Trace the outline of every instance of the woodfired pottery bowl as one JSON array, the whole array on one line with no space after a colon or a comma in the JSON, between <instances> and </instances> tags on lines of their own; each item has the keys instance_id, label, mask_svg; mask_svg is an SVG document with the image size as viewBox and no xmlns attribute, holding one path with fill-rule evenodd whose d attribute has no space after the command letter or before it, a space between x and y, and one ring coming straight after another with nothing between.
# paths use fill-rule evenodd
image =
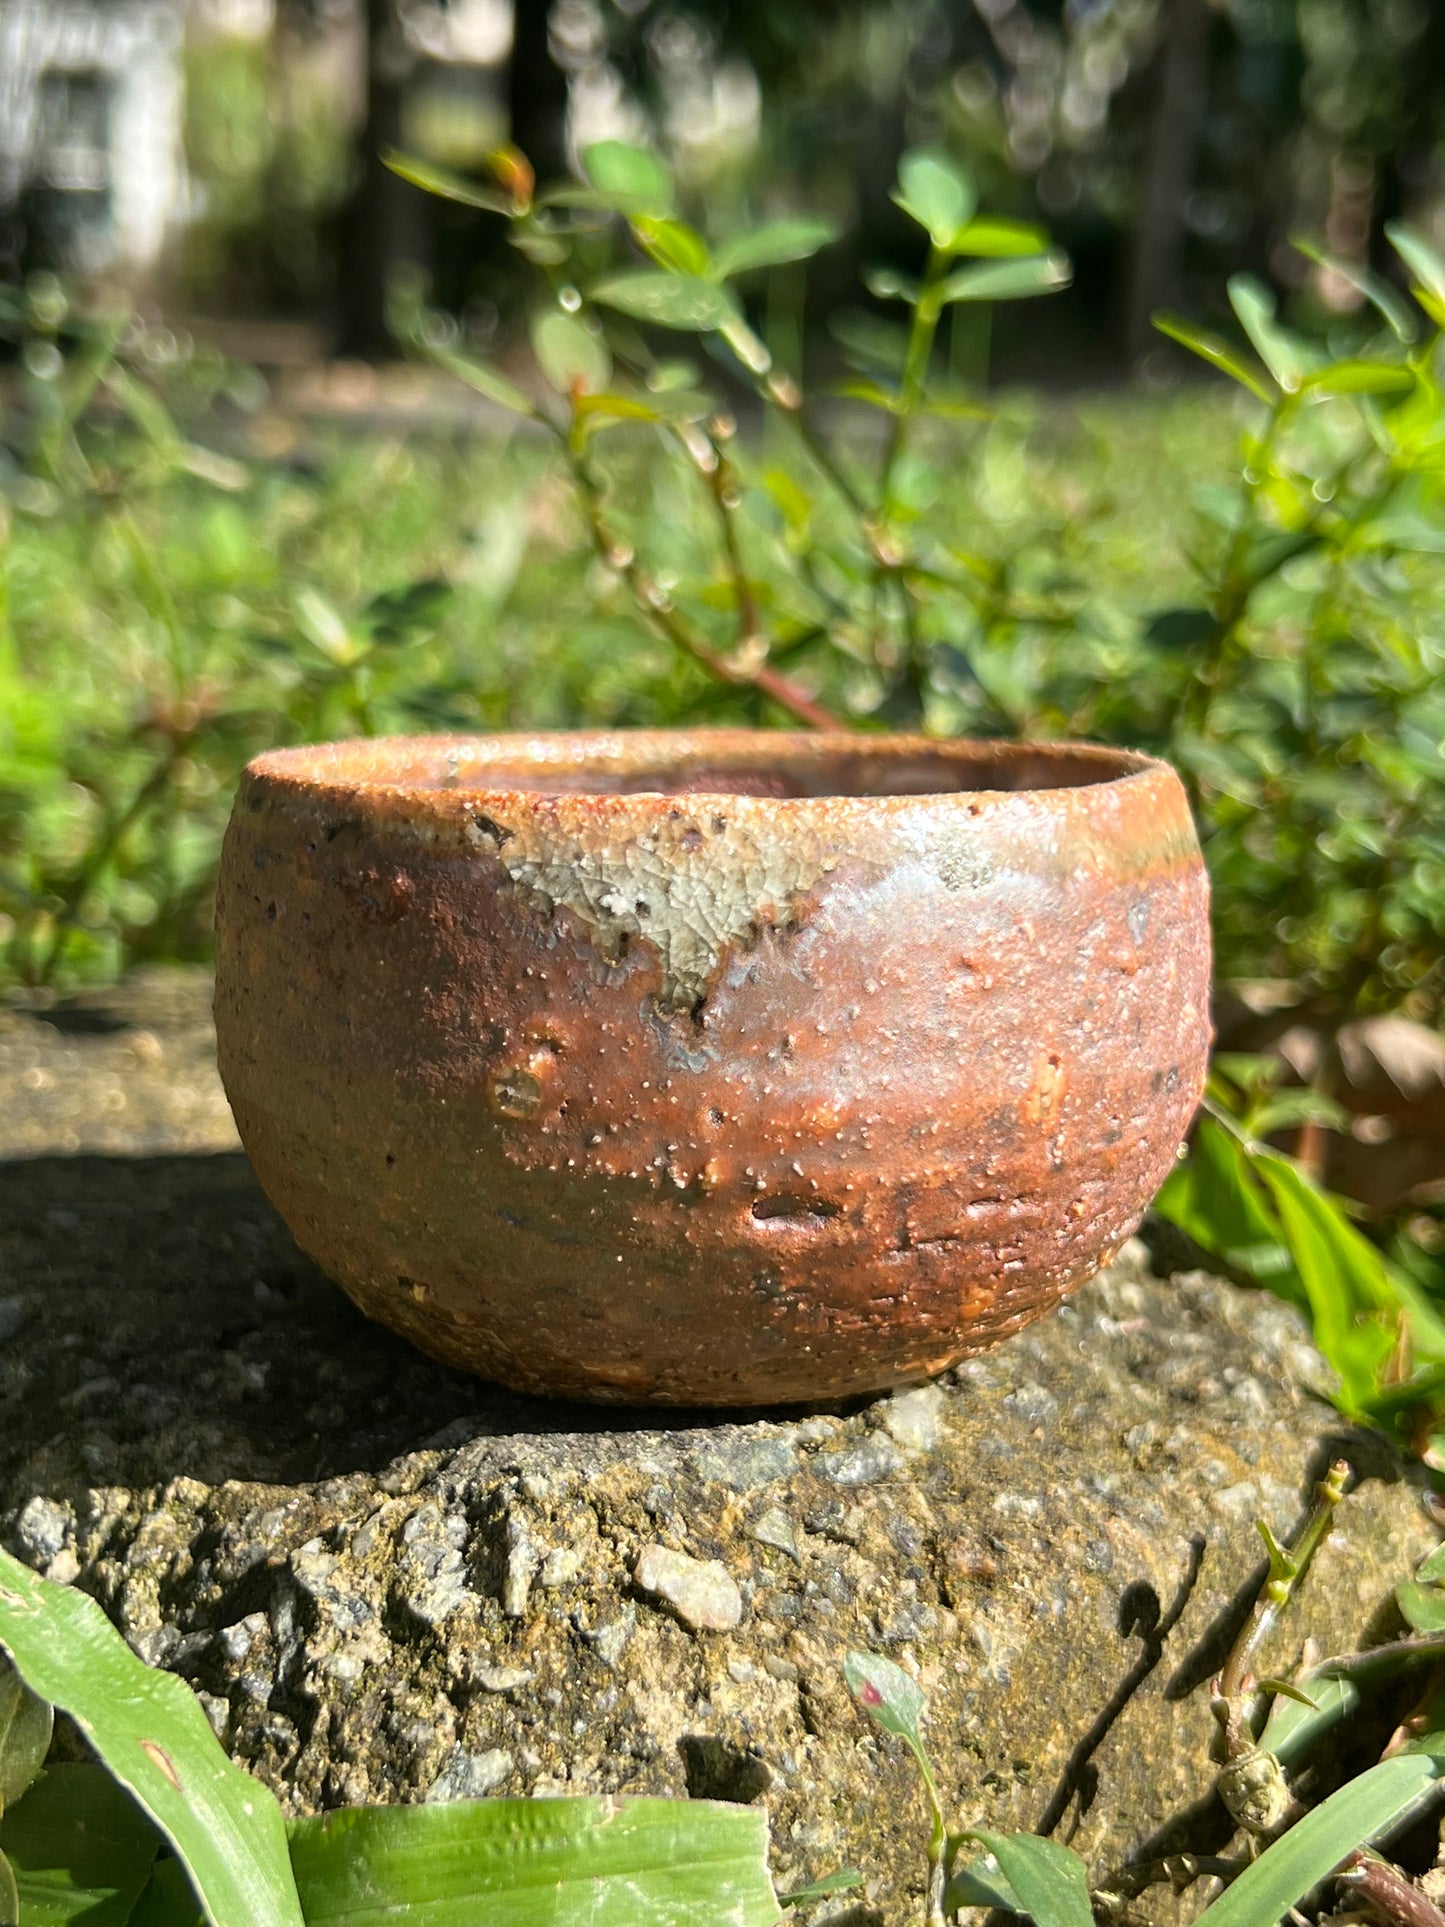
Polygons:
<instances>
[{"instance_id":1,"label":"woodfired pottery bowl","mask_svg":"<svg viewBox=\"0 0 1445 1927\"><path fill-rule=\"evenodd\" d=\"M1201 1091L1209 1035L1207 882L1181 784L1166 764L1108 748L718 730L359 741L268 753L246 770L224 847L219 896L216 1015L222 1073L243 1141L265 1188L304 1248L368 1312L437 1357L529 1391L611 1400L731 1405L833 1398L917 1379L994 1343L1052 1306L1116 1252L1170 1168Z\"/></svg>"}]
</instances>

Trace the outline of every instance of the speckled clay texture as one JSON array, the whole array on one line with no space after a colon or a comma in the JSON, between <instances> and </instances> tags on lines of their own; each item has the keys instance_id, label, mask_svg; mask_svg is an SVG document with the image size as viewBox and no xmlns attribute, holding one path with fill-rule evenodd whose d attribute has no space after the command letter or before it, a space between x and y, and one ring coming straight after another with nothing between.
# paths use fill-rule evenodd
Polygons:
<instances>
[{"instance_id":1,"label":"speckled clay texture","mask_svg":"<svg viewBox=\"0 0 1445 1927\"><path fill-rule=\"evenodd\" d=\"M436 1355L524 1389L611 1400L727 1404L832 1398L919 1378L996 1342L1057 1302L1126 1238L1172 1163L1200 1091L1207 1055L1209 950L1206 879L1181 785L1166 765L1120 751L742 731L394 740L273 752L250 765L226 840L219 897L216 1014L222 1074L248 1154L300 1243L368 1311Z\"/></svg>"}]
</instances>

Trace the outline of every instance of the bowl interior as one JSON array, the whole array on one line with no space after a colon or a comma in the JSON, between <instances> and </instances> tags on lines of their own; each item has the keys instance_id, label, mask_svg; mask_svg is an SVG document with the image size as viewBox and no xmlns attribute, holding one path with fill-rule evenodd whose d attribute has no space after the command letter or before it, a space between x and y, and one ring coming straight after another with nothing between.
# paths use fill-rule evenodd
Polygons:
<instances>
[{"instance_id":1,"label":"bowl interior","mask_svg":"<svg viewBox=\"0 0 1445 1927\"><path fill-rule=\"evenodd\" d=\"M1091 786L1120 780L1150 767L1148 757L1098 746L934 741L925 738L721 730L689 733L657 731L526 736L401 738L346 742L277 752L261 761L278 775L348 787L409 792L483 790L607 795L708 793L773 797L856 797L1048 790Z\"/></svg>"}]
</instances>

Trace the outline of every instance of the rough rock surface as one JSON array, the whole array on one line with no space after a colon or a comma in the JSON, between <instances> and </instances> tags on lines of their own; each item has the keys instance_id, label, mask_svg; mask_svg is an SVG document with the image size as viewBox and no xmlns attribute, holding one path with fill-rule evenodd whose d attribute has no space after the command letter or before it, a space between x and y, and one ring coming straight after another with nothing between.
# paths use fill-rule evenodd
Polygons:
<instances>
[{"instance_id":1,"label":"rough rock surface","mask_svg":"<svg viewBox=\"0 0 1445 1927\"><path fill-rule=\"evenodd\" d=\"M1434 1536L1395 1463L1300 1390L1318 1366L1286 1310L1198 1275L1159 1282L1138 1248L1051 1318L933 1385L844 1409L710 1422L528 1402L435 1366L365 1320L298 1255L235 1151L209 1058L202 983L159 976L66 1009L0 1016L0 1531L31 1564L96 1593L141 1653L193 1681L227 1744L299 1810L349 1802L618 1789L766 1801L781 1888L851 1860L869 1873L868 1899L837 1916L872 1925L916 1918L925 1825L901 1749L873 1737L846 1700L840 1664L854 1645L886 1650L923 1681L945 1795L959 1817L1004 1828L1054 1820L1102 1869L1208 1791L1206 1682L1258 1566L1253 1517L1290 1529L1324 1457L1345 1448L1362 1474L1292 1629L1346 1645L1364 1636L1391 1584Z\"/></svg>"}]
</instances>

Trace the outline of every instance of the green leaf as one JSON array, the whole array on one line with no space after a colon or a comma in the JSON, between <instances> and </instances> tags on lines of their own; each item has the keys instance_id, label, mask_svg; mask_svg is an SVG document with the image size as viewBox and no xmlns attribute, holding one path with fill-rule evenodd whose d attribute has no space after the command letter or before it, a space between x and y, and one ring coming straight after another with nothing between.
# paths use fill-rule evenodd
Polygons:
<instances>
[{"instance_id":1,"label":"green leaf","mask_svg":"<svg viewBox=\"0 0 1445 1927\"><path fill-rule=\"evenodd\" d=\"M1308 1310L1305 1288L1294 1272L1279 1223L1254 1177L1245 1150L1229 1130L1207 1115L1198 1120L1187 1161L1174 1167L1154 1202L1154 1209L1193 1239L1202 1249L1260 1281L1267 1277L1278 1294Z\"/></svg>"},{"instance_id":2,"label":"green leaf","mask_svg":"<svg viewBox=\"0 0 1445 1927\"><path fill-rule=\"evenodd\" d=\"M661 411L646 401L633 397L611 393L579 396L576 401L576 412L580 420L600 426L608 420L633 420L656 424L665 419Z\"/></svg>"},{"instance_id":3,"label":"green leaf","mask_svg":"<svg viewBox=\"0 0 1445 1927\"><path fill-rule=\"evenodd\" d=\"M1218 620L1209 610L1195 607L1180 607L1157 611L1150 616L1145 631L1146 640L1156 646L1169 650L1193 651L1207 649L1217 640L1219 629Z\"/></svg>"},{"instance_id":4,"label":"green leaf","mask_svg":"<svg viewBox=\"0 0 1445 1927\"><path fill-rule=\"evenodd\" d=\"M308 586L296 591L294 607L299 627L309 642L332 662L342 666L350 666L362 651L362 646L351 633L344 619L331 602L317 590Z\"/></svg>"},{"instance_id":5,"label":"green leaf","mask_svg":"<svg viewBox=\"0 0 1445 1927\"><path fill-rule=\"evenodd\" d=\"M522 391L491 367L453 349L427 345L424 351L430 359L480 394L519 415L532 417L537 413L531 401Z\"/></svg>"},{"instance_id":6,"label":"green leaf","mask_svg":"<svg viewBox=\"0 0 1445 1927\"><path fill-rule=\"evenodd\" d=\"M1436 1586L1422 1585L1414 1581L1403 1581L1395 1588L1395 1598L1401 1614L1412 1629L1421 1633L1445 1632L1445 1589Z\"/></svg>"},{"instance_id":7,"label":"green leaf","mask_svg":"<svg viewBox=\"0 0 1445 1927\"><path fill-rule=\"evenodd\" d=\"M881 300L897 300L912 305L918 301L921 290L917 282L900 274L892 268L877 268L866 270L863 277L865 286L874 297Z\"/></svg>"},{"instance_id":8,"label":"green leaf","mask_svg":"<svg viewBox=\"0 0 1445 1927\"><path fill-rule=\"evenodd\" d=\"M644 251L664 269L688 275L708 276L712 270L712 260L704 238L688 225L678 220L639 216L631 221L632 232Z\"/></svg>"},{"instance_id":9,"label":"green leaf","mask_svg":"<svg viewBox=\"0 0 1445 1927\"><path fill-rule=\"evenodd\" d=\"M756 269L805 260L838 238L840 230L834 222L813 218L796 218L773 221L720 244L714 252L714 271L724 279Z\"/></svg>"},{"instance_id":10,"label":"green leaf","mask_svg":"<svg viewBox=\"0 0 1445 1927\"><path fill-rule=\"evenodd\" d=\"M878 1654L851 1652L845 1657L844 1670L845 1681L855 1701L883 1731L905 1738L915 1746L921 1746L920 1723L926 1700L918 1684L892 1660Z\"/></svg>"},{"instance_id":11,"label":"green leaf","mask_svg":"<svg viewBox=\"0 0 1445 1927\"><path fill-rule=\"evenodd\" d=\"M672 212L674 197L671 173L657 156L632 144L618 140L605 140L589 146L582 155L583 171L594 190L620 212L666 216Z\"/></svg>"},{"instance_id":12,"label":"green leaf","mask_svg":"<svg viewBox=\"0 0 1445 1927\"><path fill-rule=\"evenodd\" d=\"M1407 344L1413 342L1418 332L1414 316L1406 304L1390 283L1364 265L1331 253L1306 236L1291 236L1291 245L1307 258L1330 271L1365 296L1374 306L1400 341Z\"/></svg>"},{"instance_id":13,"label":"green leaf","mask_svg":"<svg viewBox=\"0 0 1445 1927\"><path fill-rule=\"evenodd\" d=\"M179 460L185 445L171 413L154 390L134 377L117 361L107 367L104 376L105 385L142 435L158 453L171 460Z\"/></svg>"},{"instance_id":14,"label":"green leaf","mask_svg":"<svg viewBox=\"0 0 1445 1927\"><path fill-rule=\"evenodd\" d=\"M968 174L947 155L936 150L916 149L903 154L899 164L898 181L891 196L895 203L928 232L936 247L947 250L970 221L977 204L976 190Z\"/></svg>"},{"instance_id":15,"label":"green leaf","mask_svg":"<svg viewBox=\"0 0 1445 1927\"><path fill-rule=\"evenodd\" d=\"M1267 405L1275 401L1265 370L1254 368L1221 337L1198 327L1186 320L1161 311L1151 315L1151 323L1157 330L1221 372L1228 375Z\"/></svg>"},{"instance_id":16,"label":"green leaf","mask_svg":"<svg viewBox=\"0 0 1445 1927\"><path fill-rule=\"evenodd\" d=\"M687 1800L562 1798L545 1800L507 1799L344 1810L291 1823L291 1855L308 1927L358 1927L363 1918L374 1927L476 1927L483 1919L488 1927L717 1927L774 1927L781 1911L767 1872L767 1818L760 1808Z\"/></svg>"},{"instance_id":17,"label":"green leaf","mask_svg":"<svg viewBox=\"0 0 1445 1927\"><path fill-rule=\"evenodd\" d=\"M19 1891L14 1871L4 1854L0 1851L0 1922L6 1927L13 1927L13 1923L18 1923L20 1906Z\"/></svg>"},{"instance_id":18,"label":"green leaf","mask_svg":"<svg viewBox=\"0 0 1445 1927\"><path fill-rule=\"evenodd\" d=\"M786 1908L809 1903L836 1893L854 1890L863 1886L864 1880L862 1873L854 1868L846 1867L837 1870L785 1895L780 1897L780 1905Z\"/></svg>"},{"instance_id":19,"label":"green leaf","mask_svg":"<svg viewBox=\"0 0 1445 1927\"><path fill-rule=\"evenodd\" d=\"M591 298L639 320L684 331L703 332L717 330L736 318L736 310L726 290L699 276L648 270L629 270L608 277L591 289Z\"/></svg>"},{"instance_id":20,"label":"green leaf","mask_svg":"<svg viewBox=\"0 0 1445 1927\"><path fill-rule=\"evenodd\" d=\"M950 1876L944 1899L945 1912L950 1915L965 1907L982 1907L1022 1915L1027 1910L1001 1870L986 1857L982 1856L955 1869Z\"/></svg>"},{"instance_id":21,"label":"green leaf","mask_svg":"<svg viewBox=\"0 0 1445 1927\"><path fill-rule=\"evenodd\" d=\"M1395 1333L1377 1314L1399 1314L1400 1306L1379 1251L1350 1224L1338 1207L1282 1155L1258 1147L1250 1153L1251 1165L1271 1192L1287 1244L1306 1293L1316 1343L1342 1379L1342 1400L1363 1410L1375 1389L1378 1372L1395 1345Z\"/></svg>"},{"instance_id":22,"label":"green leaf","mask_svg":"<svg viewBox=\"0 0 1445 1927\"><path fill-rule=\"evenodd\" d=\"M456 594L452 585L441 578L427 577L392 590L379 592L363 607L361 618L374 641L388 645L400 644L421 633L432 633Z\"/></svg>"},{"instance_id":23,"label":"green leaf","mask_svg":"<svg viewBox=\"0 0 1445 1927\"><path fill-rule=\"evenodd\" d=\"M190 1883L180 1862L169 1856L156 1861L149 1880L130 1916L127 1927L206 1927L205 1919Z\"/></svg>"},{"instance_id":24,"label":"green leaf","mask_svg":"<svg viewBox=\"0 0 1445 1927\"><path fill-rule=\"evenodd\" d=\"M511 216L517 211L512 199L495 189L476 184L450 171L392 149L383 149L381 153L383 164L396 175L432 195L476 209Z\"/></svg>"},{"instance_id":25,"label":"green leaf","mask_svg":"<svg viewBox=\"0 0 1445 1927\"><path fill-rule=\"evenodd\" d=\"M611 373L611 358L605 341L575 316L553 309L534 320L531 333L533 349L544 374L553 387L563 394L595 393L605 388Z\"/></svg>"},{"instance_id":26,"label":"green leaf","mask_svg":"<svg viewBox=\"0 0 1445 1927\"><path fill-rule=\"evenodd\" d=\"M13 1667L0 1657L0 1816L19 1799L39 1773L50 1744L53 1728L53 1708L26 1687Z\"/></svg>"},{"instance_id":27,"label":"green leaf","mask_svg":"<svg viewBox=\"0 0 1445 1927\"><path fill-rule=\"evenodd\" d=\"M1050 238L1047 230L1035 224L991 217L974 218L954 236L951 252L977 257L1015 257L1048 252Z\"/></svg>"},{"instance_id":28,"label":"green leaf","mask_svg":"<svg viewBox=\"0 0 1445 1927\"><path fill-rule=\"evenodd\" d=\"M0 1642L30 1689L67 1714L115 1777L129 1789L185 1862L214 1927L304 1927L286 1855L284 1820L272 1792L226 1757L198 1700L182 1679L150 1668L134 1655L93 1599L71 1588L45 1581L0 1549ZM22 1815L35 1789L14 1811Z\"/></svg>"},{"instance_id":29,"label":"green leaf","mask_svg":"<svg viewBox=\"0 0 1445 1927\"><path fill-rule=\"evenodd\" d=\"M22 1801L0 1821L0 1845L14 1873L23 1927L67 1927L72 1921L88 1927L123 1927L149 1878L162 1838L136 1803L103 1768L86 1764L58 1764L45 1772Z\"/></svg>"},{"instance_id":30,"label":"green leaf","mask_svg":"<svg viewBox=\"0 0 1445 1927\"><path fill-rule=\"evenodd\" d=\"M993 261L953 271L939 286L939 298L945 303L1018 299L1054 292L1066 287L1072 279L1072 267L1066 254L1056 249L1045 254Z\"/></svg>"},{"instance_id":31,"label":"green leaf","mask_svg":"<svg viewBox=\"0 0 1445 1927\"><path fill-rule=\"evenodd\" d=\"M1400 223L1392 221L1385 224L1386 236L1413 278L1418 299L1422 294L1432 297L1434 306L1422 300L1438 323L1440 319L1437 309L1445 306L1445 261L1431 245Z\"/></svg>"},{"instance_id":32,"label":"green leaf","mask_svg":"<svg viewBox=\"0 0 1445 1927\"><path fill-rule=\"evenodd\" d=\"M522 227L514 229L509 236L509 244L535 265L543 267L558 266L568 259L569 245L556 234Z\"/></svg>"},{"instance_id":33,"label":"green leaf","mask_svg":"<svg viewBox=\"0 0 1445 1927\"><path fill-rule=\"evenodd\" d=\"M1301 392L1313 396L1403 393L1415 386L1415 374L1408 368L1397 364L1359 359L1348 359L1331 364L1306 377L1301 384Z\"/></svg>"},{"instance_id":34,"label":"green leaf","mask_svg":"<svg viewBox=\"0 0 1445 1927\"><path fill-rule=\"evenodd\" d=\"M1415 1575L1418 1581L1427 1584L1445 1584L1445 1542L1441 1543L1422 1561Z\"/></svg>"},{"instance_id":35,"label":"green leaf","mask_svg":"<svg viewBox=\"0 0 1445 1927\"><path fill-rule=\"evenodd\" d=\"M863 377L853 377L837 383L832 392L840 398L854 400L890 413L897 413L900 405L900 398L897 392L885 388L879 383Z\"/></svg>"},{"instance_id":36,"label":"green leaf","mask_svg":"<svg viewBox=\"0 0 1445 1927\"><path fill-rule=\"evenodd\" d=\"M1041 1927L1094 1927L1085 1864L1071 1849L1053 1840L1026 1833L1001 1834L972 1828L966 1837L976 1841L992 1854L1024 1911Z\"/></svg>"},{"instance_id":37,"label":"green leaf","mask_svg":"<svg viewBox=\"0 0 1445 1927\"><path fill-rule=\"evenodd\" d=\"M1240 274L1231 277L1227 284L1229 299L1237 317L1256 350L1280 386L1291 393L1300 389L1308 375L1319 368L1320 357L1313 348L1277 321L1274 296L1252 276Z\"/></svg>"},{"instance_id":38,"label":"green leaf","mask_svg":"<svg viewBox=\"0 0 1445 1927\"><path fill-rule=\"evenodd\" d=\"M1296 1681L1315 1703L1306 1708L1297 1701L1283 1698L1274 1701L1259 1743L1263 1749L1273 1754L1288 1769L1298 1764L1321 1738L1359 1710L1364 1698L1360 1683L1346 1672L1332 1670L1334 1662L1328 1660Z\"/></svg>"},{"instance_id":39,"label":"green leaf","mask_svg":"<svg viewBox=\"0 0 1445 1927\"><path fill-rule=\"evenodd\" d=\"M1404 1752L1382 1762L1351 1781L1303 1817L1257 1859L1199 1917L1194 1927L1272 1927L1357 1847L1381 1839L1415 1812L1437 1792L1445 1760L1422 1752Z\"/></svg>"}]
</instances>

